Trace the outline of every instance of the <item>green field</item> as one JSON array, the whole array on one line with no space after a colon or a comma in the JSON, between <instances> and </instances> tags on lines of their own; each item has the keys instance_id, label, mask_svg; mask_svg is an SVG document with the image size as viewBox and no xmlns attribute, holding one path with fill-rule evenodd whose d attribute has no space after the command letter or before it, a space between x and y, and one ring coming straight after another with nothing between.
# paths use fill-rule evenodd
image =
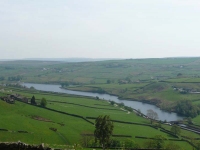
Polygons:
<instances>
[{"instance_id":1,"label":"green field","mask_svg":"<svg viewBox=\"0 0 200 150\"><path fill-rule=\"evenodd\" d=\"M170 143L169 139L175 138L166 133L160 131L160 129L155 129L150 126L150 121L139 116L132 112L122 111L120 107L115 107L111 105L106 101L99 100L78 96L73 96L62 94L43 93L35 90L25 89L15 84L21 82L43 83L52 84L65 84L64 88L74 90L106 93L119 96L120 98L141 101L147 101L169 111L176 111L177 102L184 100L190 101L195 107L194 109L200 109L200 94L195 94L191 92L200 92L200 70L199 68L200 58L165 58L161 59L138 59L116 60L93 62L72 63L51 61L16 61L0 62L0 83L2 86L0 90L0 95L14 93L18 93L30 99L34 94L38 105L44 96L47 100L48 104L46 109L19 102L11 105L0 100L0 121L0 129L8 129L10 132L0 131L0 141L16 141L20 140L32 144L38 144L43 142L57 148L67 148L75 143L81 143L81 133L86 132L93 133L94 129L93 125L85 120L88 117L97 117L100 115L108 115L114 120L136 123L140 123L140 125L113 122L115 123L114 134L130 135L134 141L143 147L146 140L135 138L135 136L153 137L156 135L161 135L167 139L165 143ZM188 131L182 130L179 138L189 135L192 138L200 138L198 135ZM173 141L185 149L192 149L188 143L183 141ZM198 115L192 119L194 126L200 125L200 117ZM72 114L81 116L84 118L79 118L69 115ZM165 129L170 130L171 126L163 125ZM52 131L48 128L56 128L57 132ZM119 138L120 142L126 140L125 138ZM29 132L27 133L19 133L21 130ZM87 120L94 123L94 119ZM149 126L141 125L144 124Z\"/></svg>"},{"instance_id":2,"label":"green field","mask_svg":"<svg viewBox=\"0 0 200 150\"><path fill-rule=\"evenodd\" d=\"M46 61L16 61L0 62L0 68L1 72L0 79L0 83L10 83L17 82L19 76L19 81L25 82L59 84L67 82L72 86L68 87L65 87L73 90L90 91L98 91L99 88L105 92L111 94L116 95L123 98L139 100L143 99L148 100L158 99L162 101L156 105L161 107L167 103L172 106L174 101L184 100L193 100L198 99L196 95L185 95L173 91L172 85L181 88L185 88L191 91L200 91L200 75L199 68L200 58L164 58L162 59L138 59L116 60L93 62L86 62L74 63ZM106 83L110 79L110 84Z\"/></svg>"},{"instance_id":3,"label":"green field","mask_svg":"<svg viewBox=\"0 0 200 150\"><path fill-rule=\"evenodd\" d=\"M30 82L43 83L47 82L50 83L56 83L68 81L76 83L87 84L93 83L97 84L102 83L106 83L107 79L111 79L116 83L120 80L126 80L128 79L134 82L139 81L146 81L157 80L155 81L164 80L168 80L172 82L182 82L186 81L195 82L199 82L199 67L200 58L165 58L161 59L138 59L116 60L106 61L92 62L70 63L65 62L31 61L20 61L0 62L1 76L4 76L6 81L9 76L18 75L22 76L22 80L26 82ZM177 77L178 72L182 74L182 76Z\"/></svg>"},{"instance_id":4,"label":"green field","mask_svg":"<svg viewBox=\"0 0 200 150\"><path fill-rule=\"evenodd\" d=\"M6 129L10 132L0 131L0 141L17 141L19 140L31 144L35 144L44 143L50 146L60 148L66 148L75 143L81 143L81 133L87 132L92 134L94 130L94 126L83 119L60 113L48 109L49 108L71 114L79 115L85 117L97 117L100 115L110 115L111 119L121 121L145 124L149 126L147 126L114 122L114 134L121 135L127 135L132 136L132 140L133 140L142 147L145 147L144 144L146 140L142 139L135 138L135 136L141 136L150 138L156 135L161 135L167 139L176 139L172 136L166 133L162 132L158 129L155 129L150 126L150 121L143 118L139 116L132 112L130 114L126 111L122 111L119 107L115 107L111 105L106 101L87 98L81 97L71 96L64 94L58 95L39 92L32 92L29 90L15 90L13 87L12 90L14 92L30 98L33 94L36 98L37 103L39 103L42 97L46 97L48 104L47 109L20 102L18 101L14 104L9 104L4 101L0 100L0 120L2 120L0 123L0 129ZM183 141L181 142L173 141L185 149L192 149L191 145ZM189 134L196 138L200 136L190 132L188 133L184 131L180 133L183 135ZM52 131L48 128L56 128L57 132ZM170 130L170 126L163 125L166 129ZM29 133L18 133L18 131L26 131ZM122 141L127 139L125 138L117 138ZM88 121L94 122L93 118ZM168 140L164 142L169 144Z\"/></svg>"}]
</instances>

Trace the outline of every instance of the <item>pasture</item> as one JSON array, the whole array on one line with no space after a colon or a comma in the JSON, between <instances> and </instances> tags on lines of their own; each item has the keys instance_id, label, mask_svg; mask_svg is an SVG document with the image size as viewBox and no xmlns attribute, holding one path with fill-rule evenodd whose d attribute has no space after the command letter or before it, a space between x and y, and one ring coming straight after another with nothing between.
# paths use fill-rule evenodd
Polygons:
<instances>
[{"instance_id":1,"label":"pasture","mask_svg":"<svg viewBox=\"0 0 200 150\"><path fill-rule=\"evenodd\" d=\"M199 66L200 58L165 58L161 59L136 59L116 60L112 60L93 62L85 62L73 63L50 61L16 61L0 62L1 78L1 83L15 83L19 81L25 82L57 84L67 83L71 86L65 88L83 91L91 91L96 92L100 89L107 93L119 96L118 97L136 100L149 100L158 99L160 102L156 104L161 107L167 103L169 107L175 102L181 100L193 100L198 99L197 95L184 94L184 95L179 92L174 92L173 87L183 88L192 91L200 91L200 87L199 80L200 82ZM109 79L110 84L106 83Z\"/></svg>"},{"instance_id":2,"label":"pasture","mask_svg":"<svg viewBox=\"0 0 200 150\"><path fill-rule=\"evenodd\" d=\"M106 101L83 97L72 96L65 94L58 94L46 93L35 91L35 92L28 90L23 90L12 88L13 93L17 93L27 97L30 99L33 94L36 98L36 102L39 104L42 97L47 98L47 109L43 108L18 101L15 102L15 104L9 104L4 101L0 100L0 120L4 120L0 122L0 129L6 129L9 131L1 131L0 137L0 141L17 141L19 140L31 144L35 144L44 143L47 145L58 148L65 148L76 143L81 143L81 133L87 132L88 133L93 133L94 127L92 124L81 118L72 116L67 114L79 115L86 119L87 117L96 117L100 115L110 115L112 120L122 121L122 123L116 122L114 121L114 135L126 135L131 136L132 141L133 140L143 147L146 140L142 139L134 138L137 136L141 136L145 137L150 138L156 135L161 135L167 139L176 139L172 136L166 133L162 132L158 129L151 127L150 121L137 115L133 112L128 113L122 110L118 107L111 105ZM180 145L184 148L192 148L189 144L183 141L178 145ZM120 141L127 140L123 137L121 138L117 137ZM54 128L58 131L53 131L49 128ZM87 119L89 121L94 122L94 119ZM28 133L21 133L18 131L25 131ZM123 122L130 122L134 124L128 124ZM191 133L190 133L192 137L197 137ZM188 133L183 132L183 136ZM165 128L167 129L171 127L170 126ZM168 143L168 140L165 142ZM178 141L174 141L175 143ZM10 88L7 89L11 90Z\"/></svg>"},{"instance_id":3,"label":"pasture","mask_svg":"<svg viewBox=\"0 0 200 150\"><path fill-rule=\"evenodd\" d=\"M34 95L38 104L43 97L47 99L47 107L46 109L17 101L15 104L10 104L0 101L0 121L0 129L6 129L9 131L0 131L0 141L16 141L20 140L32 144L46 143L58 148L60 147L64 148L75 143L81 143L81 133L86 132L93 133L95 127L91 124L96 120L90 118L95 118L101 115L109 115L113 121L121 121L121 123L115 122L114 134L121 135L130 135L131 139L143 146L146 140L135 138L141 136L149 138L157 135L161 135L167 139L165 143L169 143L171 139L177 139L169 134L161 131L161 128L153 128L149 120L139 116L133 112L124 111L118 106L116 107L105 101L87 97L75 96L64 94L42 92L18 87L14 84L20 82L44 83L51 84L59 84L66 83L70 85L65 87L66 88L74 90L98 92L99 91L119 96L121 98L140 101L147 101L169 111L174 111L178 101L185 100L191 101L194 105L199 106L199 95L191 92L200 92L200 79L199 68L200 58L164 58L162 59L136 59L116 60L93 62L72 63L51 61L16 61L0 62L0 71L1 69L0 82L1 85L10 84L9 86L1 86L0 96L13 93L17 93L30 98ZM183 136L189 135L192 138L199 138L199 135L193 133L188 131L182 130L179 139ZM184 149L191 149L191 145L184 141L172 141L179 145ZM200 118L198 116L192 119L194 125L200 125ZM171 126L162 125L166 130L170 130ZM121 142L126 138L119 137ZM25 131L28 133L18 132L20 131ZM82 117L75 117L72 115L80 116ZM51 129L57 129L56 132Z\"/></svg>"}]
</instances>

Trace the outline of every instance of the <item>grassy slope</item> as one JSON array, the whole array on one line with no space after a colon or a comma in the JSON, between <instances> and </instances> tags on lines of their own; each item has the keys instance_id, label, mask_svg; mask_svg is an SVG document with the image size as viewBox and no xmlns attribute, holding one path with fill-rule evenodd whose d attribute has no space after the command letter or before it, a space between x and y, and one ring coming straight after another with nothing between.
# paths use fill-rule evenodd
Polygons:
<instances>
[{"instance_id":1,"label":"grassy slope","mask_svg":"<svg viewBox=\"0 0 200 150\"><path fill-rule=\"evenodd\" d=\"M141 80L151 80L151 78L161 80L171 78L175 78L178 73L182 73L184 77L191 76L198 76L199 74L198 63L199 65L200 59L198 58L174 58L176 59L170 58L172 59L147 59L119 60L96 62L70 63L62 62L51 62L29 61L0 62L1 75L6 77L16 75L23 75L23 81L30 82L50 82L71 81L89 84L91 81L95 81L97 83L106 83L107 79L115 79L116 82L119 79L124 79L127 77L134 81Z\"/></svg>"},{"instance_id":2,"label":"grassy slope","mask_svg":"<svg viewBox=\"0 0 200 150\"><path fill-rule=\"evenodd\" d=\"M121 97L135 99L157 99L162 100L161 106L170 106L175 102L181 99L194 101L194 104L199 104L199 94L182 94L172 89L172 85L181 88L191 88L200 91L199 65L200 59L198 58L186 58L174 59L170 59L158 59L128 60L96 62L74 63L46 62L25 61L5 62L0 62L1 76L7 77L12 76L19 75L23 76L23 81L27 82L50 83L57 83L66 81L70 81L82 83L84 87L75 87L78 89L82 88L82 90L90 90L94 87L96 88L100 87L104 89L109 93L118 95ZM133 114L127 115L123 112L119 115L117 110L115 114L111 114L113 118L118 118L118 114L122 120L131 120L133 119L138 122L146 122L141 118L139 118ZM105 114L105 111L82 108L77 106L75 108L83 109L85 113L82 115L87 116L92 111L94 116L101 114ZM116 84L119 79L124 79L128 77L133 81L139 81L143 83L128 84L120 85ZM57 104L53 104L48 106L57 109L62 109L62 111L68 111L80 113L82 114L81 111L75 110L73 108L65 109L58 106L61 104ZM19 114L14 118L18 118L14 122L18 120L22 122L24 121L22 114L26 114L28 112L20 108L15 114ZM46 96L38 94L37 97L47 97L47 99L54 99L65 100L59 97ZM113 84L105 84L108 79L114 79L115 83ZM198 115L197 117L192 120L196 123L200 125L200 119ZM10 137L16 140L15 136L22 136L22 134L12 133L14 135ZM73 98L66 100L80 103L78 99ZM84 105L93 105L90 101L84 100ZM182 73L182 77L177 77L177 73ZM41 125L41 130L44 126L48 128L50 126ZM167 81L165 82L157 83L162 80ZM3 119L8 121L8 118L1 118ZM4 135L11 134L11 133L4 133ZM106 111L106 113L111 113L111 111ZM102 106L108 108L111 106ZM131 119L127 117L132 115ZM42 141L43 139L37 140L35 141ZM149 86L145 86L152 82ZM13 118L11 114L9 118ZM91 85L91 82L96 83ZM21 123L21 126L26 126ZM76 136L73 138L77 140ZM99 105L98 107L103 107Z\"/></svg>"},{"instance_id":3,"label":"grassy slope","mask_svg":"<svg viewBox=\"0 0 200 150\"><path fill-rule=\"evenodd\" d=\"M3 128L13 131L17 131L21 130L30 132L28 134L18 133L14 132L14 133L10 132L2 134L1 135L1 140L4 141L13 141L20 140L28 143L32 143L37 144L42 142L56 144L71 144L76 141L77 141L77 138L82 130L89 130L91 129L91 125L84 121L76 118L49 111L41 108L35 107L19 102L17 102L13 105L8 104L2 101L0 101L1 108L1 112L0 119L4 121L0 121L0 127ZM32 119L32 116L39 116L52 121L54 122L48 122L40 121ZM51 127L58 128L58 132L62 133L66 140L62 140L62 138L56 133L48 129ZM82 124L81 125L78 129L74 127L78 124ZM57 123L64 123L65 125L66 126L61 126Z\"/></svg>"},{"instance_id":4,"label":"grassy slope","mask_svg":"<svg viewBox=\"0 0 200 150\"><path fill-rule=\"evenodd\" d=\"M26 134L25 133L9 132L0 131L0 132L4 134L0 134L0 141L16 141L20 140L24 142L37 144L42 142L47 143L51 145L60 145L78 143L80 142L80 134L84 131L94 132L94 127L90 124L82 119L76 118L66 115L54 112L19 102L12 104L5 103L4 101L0 101L0 120L4 120L0 122L0 128L5 128L11 131L15 131L24 130L30 132ZM117 108L110 105L105 101L98 101L93 99L73 97L54 96L50 94L48 95L40 93L34 95L38 99L45 97L48 101L53 100L73 103L76 104L81 104L85 106L91 106L95 107L108 109L109 108L117 110L107 110L91 108L87 108L75 105L69 104L63 104L56 102L48 102L47 107L66 112L84 116L91 116L95 117L99 115L110 115L112 119L135 122L144 123L148 124L150 122L134 114L135 113L127 114L127 112L122 111ZM151 137L157 135L161 135L167 138L173 138L167 134L153 128L144 126L116 123L114 123L114 134L132 135L133 139L143 146L144 140L139 140L134 138L136 136L142 136ZM49 122L40 121L32 119L32 116L39 116L46 119L53 121ZM48 129L51 127L57 128L59 132L54 132ZM23 95L30 97L33 95L32 93L24 93ZM183 142L188 148L191 146ZM57 123L61 123L66 124L63 126ZM124 138L120 139L123 140Z\"/></svg>"},{"instance_id":5,"label":"grassy slope","mask_svg":"<svg viewBox=\"0 0 200 150\"><path fill-rule=\"evenodd\" d=\"M21 75L24 82L49 83L58 83L68 81L78 83L84 85L77 87L73 88L74 90L91 91L95 88L103 88L106 92L120 96L121 98L138 99L136 100L145 99L149 100L154 99L158 99L164 101L169 101L169 105L175 101L185 99L191 100L198 99L198 96L194 95L183 95L177 92L173 92L172 87L173 86L188 88L193 89L200 90L200 84L197 83L200 81L199 66L200 58L165 58L161 59L138 59L118 60L94 62L69 63L63 62L56 62L28 61L22 61L0 62L1 77L3 75L6 79L11 76ZM128 77L132 82L140 80L141 83L127 84L122 84L120 85L117 83L119 79L126 80ZM107 79L111 79L115 82L112 84L106 84ZM177 76L178 73L182 73L182 76L178 77ZM159 83L157 82L165 80L168 83L161 82ZM180 83L182 82L196 82L194 83ZM166 104L164 102L161 106ZM145 86L149 84L149 86Z\"/></svg>"}]
</instances>

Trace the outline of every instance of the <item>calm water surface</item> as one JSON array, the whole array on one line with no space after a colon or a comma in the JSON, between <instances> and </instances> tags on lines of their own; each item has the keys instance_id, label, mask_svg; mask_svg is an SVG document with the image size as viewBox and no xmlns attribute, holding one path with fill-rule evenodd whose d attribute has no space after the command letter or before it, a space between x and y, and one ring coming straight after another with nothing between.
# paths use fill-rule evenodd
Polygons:
<instances>
[{"instance_id":1,"label":"calm water surface","mask_svg":"<svg viewBox=\"0 0 200 150\"><path fill-rule=\"evenodd\" d=\"M132 101L124 99L120 100L117 96L113 96L108 94L103 94L88 92L75 91L63 89L60 88L60 85L42 84L26 83L22 83L22 85L28 87L29 89L32 85L35 89L43 91L59 92L60 93L65 93L75 95L87 96L94 97L98 96L101 99L107 100L111 100L116 102L118 103L122 103L122 102L127 106L131 107L137 110L140 109L140 111L144 114L148 113L147 112L147 110L151 109L155 111L158 115L159 118L157 119L164 121L164 120L169 121L174 121L183 119L184 118L180 116L175 113L172 113L164 111L157 107L157 106L140 102L136 101Z\"/></svg>"}]
</instances>

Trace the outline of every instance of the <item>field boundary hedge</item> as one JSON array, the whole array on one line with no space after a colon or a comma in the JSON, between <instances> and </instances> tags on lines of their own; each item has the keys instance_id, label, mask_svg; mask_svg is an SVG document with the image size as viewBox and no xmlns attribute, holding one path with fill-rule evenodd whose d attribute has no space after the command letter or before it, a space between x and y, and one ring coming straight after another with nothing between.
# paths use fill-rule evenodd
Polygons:
<instances>
[{"instance_id":1,"label":"field boundary hedge","mask_svg":"<svg viewBox=\"0 0 200 150\"><path fill-rule=\"evenodd\" d=\"M14 90L19 92L35 94L40 94L52 96L68 97L70 97L83 98L87 98L95 100L95 97L88 96L76 95L64 93L55 92L47 91L38 90L36 91L25 88L18 88L12 87L8 86L10 87L5 87L5 89Z\"/></svg>"},{"instance_id":2,"label":"field boundary hedge","mask_svg":"<svg viewBox=\"0 0 200 150\"><path fill-rule=\"evenodd\" d=\"M14 131L6 129L0 129L0 131L11 132L26 133L30 133L28 131L18 130L19 131Z\"/></svg>"},{"instance_id":3,"label":"field boundary hedge","mask_svg":"<svg viewBox=\"0 0 200 150\"><path fill-rule=\"evenodd\" d=\"M148 126L152 127L151 125L147 124L137 123L133 122L129 122L116 120L111 120L111 121L125 124L132 124L137 125ZM85 117L88 119L96 119L96 117ZM154 128L155 127L153 127L153 128Z\"/></svg>"},{"instance_id":4,"label":"field boundary hedge","mask_svg":"<svg viewBox=\"0 0 200 150\"><path fill-rule=\"evenodd\" d=\"M43 108L45 109L59 113L64 114L75 117L80 118L93 125L94 125L94 123L88 120L82 116L78 115L65 112L64 112L57 110L49 108ZM38 105L38 107L39 107L39 106ZM41 107L40 106L40 108L41 108Z\"/></svg>"},{"instance_id":5,"label":"field boundary hedge","mask_svg":"<svg viewBox=\"0 0 200 150\"><path fill-rule=\"evenodd\" d=\"M200 83L199 81L197 82L193 81L195 82L187 82L183 81L179 82L167 81L161 81L163 80L159 81L159 82L170 83Z\"/></svg>"},{"instance_id":6,"label":"field boundary hedge","mask_svg":"<svg viewBox=\"0 0 200 150\"><path fill-rule=\"evenodd\" d=\"M116 109L102 108L89 106L78 104L67 102L56 101L52 100L48 100L48 102L64 103L69 104L80 106L89 108L102 109L109 110L113 110L122 111L120 109ZM37 100L38 100L38 99L37 98Z\"/></svg>"},{"instance_id":7,"label":"field boundary hedge","mask_svg":"<svg viewBox=\"0 0 200 150\"><path fill-rule=\"evenodd\" d=\"M52 148L48 147L44 147L44 146L43 142L41 145L31 145L24 143L18 142L12 143L14 142L1 142L0 145L0 149L3 150L53 150Z\"/></svg>"},{"instance_id":8,"label":"field boundary hedge","mask_svg":"<svg viewBox=\"0 0 200 150\"><path fill-rule=\"evenodd\" d=\"M159 140L153 137L147 137L139 136L135 136L135 138L148 139L157 140ZM167 138L163 138L163 140L169 140Z\"/></svg>"},{"instance_id":9,"label":"field boundary hedge","mask_svg":"<svg viewBox=\"0 0 200 150\"><path fill-rule=\"evenodd\" d=\"M93 125L94 125L94 123L90 121L86 118L82 116L75 114L73 114L61 111L50 108L45 107L41 107L37 105L33 105L29 103L24 102L19 100L16 101L18 101L29 105L44 109L59 113L67 115L78 118L80 118Z\"/></svg>"},{"instance_id":10,"label":"field boundary hedge","mask_svg":"<svg viewBox=\"0 0 200 150\"><path fill-rule=\"evenodd\" d=\"M180 136L186 139L191 139L190 137L184 136ZM200 140L200 138L192 138L192 139L196 140Z\"/></svg>"},{"instance_id":11,"label":"field boundary hedge","mask_svg":"<svg viewBox=\"0 0 200 150\"><path fill-rule=\"evenodd\" d=\"M147 126L155 129L158 130L158 127L155 127L149 124L136 123L132 122L128 122L116 120L111 120L111 121L119 123L128 124L138 125L143 126ZM160 132L163 132L176 138L180 138L178 136L173 134L172 132L161 127L160 130ZM96 119L96 117L85 117L88 119Z\"/></svg>"},{"instance_id":12,"label":"field boundary hedge","mask_svg":"<svg viewBox=\"0 0 200 150\"><path fill-rule=\"evenodd\" d=\"M113 134L112 137L120 137L125 138L123 137L132 138L132 136L130 135L123 135L117 134ZM82 134L80 135L87 136L94 136L94 134Z\"/></svg>"},{"instance_id":13,"label":"field boundary hedge","mask_svg":"<svg viewBox=\"0 0 200 150\"><path fill-rule=\"evenodd\" d=\"M182 140L184 141L191 145L197 149L198 149L196 145L195 145L191 142L187 140Z\"/></svg>"},{"instance_id":14,"label":"field boundary hedge","mask_svg":"<svg viewBox=\"0 0 200 150\"><path fill-rule=\"evenodd\" d=\"M169 139L167 140L174 141L184 141L186 140L180 139Z\"/></svg>"},{"instance_id":15,"label":"field boundary hedge","mask_svg":"<svg viewBox=\"0 0 200 150\"><path fill-rule=\"evenodd\" d=\"M160 131L168 134L176 138L178 138L178 136L173 134L173 133L163 128L161 128Z\"/></svg>"},{"instance_id":16,"label":"field boundary hedge","mask_svg":"<svg viewBox=\"0 0 200 150\"><path fill-rule=\"evenodd\" d=\"M125 149L132 150L159 150L156 148L127 148ZM124 147L109 147L109 149L119 149L117 150L121 149L124 149ZM96 147L94 146L90 147L87 148L99 149L102 149L102 147L98 147L97 145ZM162 150L167 150L165 149L159 149Z\"/></svg>"},{"instance_id":17,"label":"field boundary hedge","mask_svg":"<svg viewBox=\"0 0 200 150\"><path fill-rule=\"evenodd\" d=\"M0 131L8 131L10 130L4 129L0 129Z\"/></svg>"}]
</instances>

